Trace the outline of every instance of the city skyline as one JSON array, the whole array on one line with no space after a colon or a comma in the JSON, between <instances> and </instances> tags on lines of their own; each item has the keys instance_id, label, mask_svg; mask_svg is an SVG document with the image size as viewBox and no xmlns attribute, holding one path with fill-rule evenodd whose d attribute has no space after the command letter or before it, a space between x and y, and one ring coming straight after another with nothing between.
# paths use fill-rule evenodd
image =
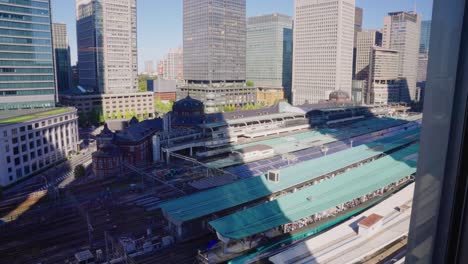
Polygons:
<instances>
[{"instance_id":1,"label":"city skyline","mask_svg":"<svg viewBox=\"0 0 468 264\"><path fill-rule=\"evenodd\" d=\"M138 54L139 72L144 71L144 62L149 60L160 61L170 48L177 47L182 45L182 1L165 1L163 6L159 1L141 0L138 3ZM416 0L386 1L382 3L370 0L356 0L356 6L360 7L364 9L363 29L373 29L383 27L383 18L388 12L399 11L411 11L416 5L416 11L421 14L423 20L430 20L432 11L432 1L422 0ZM76 24L74 18L74 0L52 1L53 22L66 22L69 32L70 46L71 50L72 64L75 65L77 60ZM266 0L247 0L247 17L258 15L265 15L273 13L281 13L287 15L293 16L294 5L292 0L271 2ZM366 12L366 10L372 10L372 12ZM53 11L60 10L60 12Z\"/></svg>"}]
</instances>

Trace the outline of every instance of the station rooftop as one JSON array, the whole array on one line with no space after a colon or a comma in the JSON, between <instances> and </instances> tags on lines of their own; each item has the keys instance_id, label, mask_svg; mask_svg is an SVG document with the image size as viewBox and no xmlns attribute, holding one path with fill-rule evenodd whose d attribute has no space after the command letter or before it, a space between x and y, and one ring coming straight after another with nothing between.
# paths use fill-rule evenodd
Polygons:
<instances>
[{"instance_id":1,"label":"station rooftop","mask_svg":"<svg viewBox=\"0 0 468 264\"><path fill-rule=\"evenodd\" d=\"M63 107L59 107L55 108L48 108L30 109L8 110L0 111L0 126L12 125L15 124L34 120L65 113L70 112L74 110L73 108Z\"/></svg>"},{"instance_id":2,"label":"station rooftop","mask_svg":"<svg viewBox=\"0 0 468 264\"><path fill-rule=\"evenodd\" d=\"M303 189L291 194L286 195L274 201L252 207L213 221L209 222L219 235L225 238L238 240L264 232L285 224L293 222L327 210L385 187L415 173L416 169L417 161L413 156L418 154L419 145L415 144L363 166L356 168L336 177L315 185Z\"/></svg>"},{"instance_id":3,"label":"station rooftop","mask_svg":"<svg viewBox=\"0 0 468 264\"><path fill-rule=\"evenodd\" d=\"M234 146L230 148L233 150L240 149L259 144L272 146L278 154L288 153L310 147L310 145L318 141L322 144L330 143L339 139L351 138L351 137L394 126L402 125L408 121L391 118L372 118L351 124L344 129L323 128L295 134L282 137L258 141Z\"/></svg>"},{"instance_id":4,"label":"station rooftop","mask_svg":"<svg viewBox=\"0 0 468 264\"><path fill-rule=\"evenodd\" d=\"M415 129L393 136L389 137L364 145L349 149L319 158L301 163L297 165L285 168L280 170L281 178L280 183L274 183L269 181L263 176L249 178L229 184L172 200L161 204L161 208L168 218L174 222L184 222L192 220L263 198L286 189L291 188L344 168L406 145L419 139L419 129Z\"/></svg>"}]
</instances>

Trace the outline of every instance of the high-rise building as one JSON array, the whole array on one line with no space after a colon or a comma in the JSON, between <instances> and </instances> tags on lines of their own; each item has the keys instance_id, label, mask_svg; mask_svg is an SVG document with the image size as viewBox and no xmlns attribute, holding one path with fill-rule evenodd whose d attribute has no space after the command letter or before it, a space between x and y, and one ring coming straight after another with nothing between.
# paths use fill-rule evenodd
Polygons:
<instances>
[{"instance_id":1,"label":"high-rise building","mask_svg":"<svg viewBox=\"0 0 468 264\"><path fill-rule=\"evenodd\" d=\"M159 62L158 71L158 75L159 73L161 79L168 80L176 80L180 82L183 80L183 48L174 48L169 50L169 52L165 55L164 59Z\"/></svg>"},{"instance_id":2,"label":"high-rise building","mask_svg":"<svg viewBox=\"0 0 468 264\"><path fill-rule=\"evenodd\" d=\"M61 93L71 88L72 88L72 76L71 67L70 50L67 32L67 27L65 23L52 23L53 42L53 46L55 54L55 63L56 77L58 92Z\"/></svg>"},{"instance_id":3,"label":"high-rise building","mask_svg":"<svg viewBox=\"0 0 468 264\"><path fill-rule=\"evenodd\" d=\"M294 106L306 103L316 103L322 100L327 100L331 92L339 90L351 94L354 32L355 0L295 0L295 9L293 63L293 80L292 89Z\"/></svg>"},{"instance_id":4,"label":"high-rise building","mask_svg":"<svg viewBox=\"0 0 468 264\"><path fill-rule=\"evenodd\" d=\"M187 82L192 83L233 82L245 82L246 76L246 0L183 0L183 24L184 78Z\"/></svg>"},{"instance_id":5,"label":"high-rise building","mask_svg":"<svg viewBox=\"0 0 468 264\"><path fill-rule=\"evenodd\" d=\"M395 50L386 49L379 47L373 47L371 50L369 70L369 89L366 95L366 103L371 104L386 104L394 102L399 102L400 98L400 90L403 82L399 77L399 52Z\"/></svg>"},{"instance_id":6,"label":"high-rise building","mask_svg":"<svg viewBox=\"0 0 468 264\"><path fill-rule=\"evenodd\" d=\"M247 75L247 80L253 81L254 85L260 87L270 87L283 88L288 96L290 91L292 78L292 47L293 43L292 18L286 15L276 14L249 17L247 21Z\"/></svg>"},{"instance_id":7,"label":"high-rise building","mask_svg":"<svg viewBox=\"0 0 468 264\"><path fill-rule=\"evenodd\" d=\"M353 69L352 67L353 81L355 78L356 69L357 57L357 36L358 32L362 32L363 16L363 9L359 7L355 7L355 11L354 30L354 37L353 56Z\"/></svg>"},{"instance_id":8,"label":"high-rise building","mask_svg":"<svg viewBox=\"0 0 468 264\"><path fill-rule=\"evenodd\" d=\"M0 10L0 63L0 110L43 107L54 107L56 99L55 94L55 83L51 25L50 0L44 1L1 1Z\"/></svg>"},{"instance_id":9,"label":"high-rise building","mask_svg":"<svg viewBox=\"0 0 468 264\"><path fill-rule=\"evenodd\" d=\"M382 46L382 33L376 30L367 30L365 31L357 33L357 39L356 44L357 52L356 65L355 80L367 80L368 76L371 50L375 46Z\"/></svg>"},{"instance_id":10,"label":"high-rise building","mask_svg":"<svg viewBox=\"0 0 468 264\"><path fill-rule=\"evenodd\" d=\"M400 92L400 99L404 102L416 101L416 85L420 37L421 23L421 18L418 14L405 12L393 12L384 18L383 39L383 47L389 49L395 50L399 52L399 77L402 78L405 83Z\"/></svg>"},{"instance_id":11,"label":"high-rise building","mask_svg":"<svg viewBox=\"0 0 468 264\"><path fill-rule=\"evenodd\" d=\"M193 98L204 102L206 111L213 112L228 104L238 106L255 103L255 87L247 87L245 83L246 77L246 0L183 0L183 7L183 74L186 86L178 87L177 96L178 100L189 95Z\"/></svg>"},{"instance_id":12,"label":"high-rise building","mask_svg":"<svg viewBox=\"0 0 468 264\"><path fill-rule=\"evenodd\" d=\"M362 31L363 19L363 9L359 7L355 7L355 17L354 21L355 37L356 40L357 34L357 33Z\"/></svg>"},{"instance_id":13,"label":"high-rise building","mask_svg":"<svg viewBox=\"0 0 468 264\"><path fill-rule=\"evenodd\" d=\"M138 91L137 44L137 30L136 7L136 0L76 0L76 9L79 71L80 85L99 93L127 93Z\"/></svg>"},{"instance_id":14,"label":"high-rise building","mask_svg":"<svg viewBox=\"0 0 468 264\"><path fill-rule=\"evenodd\" d=\"M420 42L420 46L419 53L423 53L427 54L429 50L430 37L431 25L431 20L421 21L421 27Z\"/></svg>"},{"instance_id":15,"label":"high-rise building","mask_svg":"<svg viewBox=\"0 0 468 264\"><path fill-rule=\"evenodd\" d=\"M145 68L144 72L147 74L152 75L154 72L154 62L151 60L147 61L145 61Z\"/></svg>"}]
</instances>

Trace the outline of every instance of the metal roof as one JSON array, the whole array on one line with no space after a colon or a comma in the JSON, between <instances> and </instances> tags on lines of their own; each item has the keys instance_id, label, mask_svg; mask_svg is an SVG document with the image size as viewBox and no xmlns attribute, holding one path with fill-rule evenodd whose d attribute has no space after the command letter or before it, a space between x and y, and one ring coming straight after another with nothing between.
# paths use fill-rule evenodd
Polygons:
<instances>
[{"instance_id":1,"label":"metal roof","mask_svg":"<svg viewBox=\"0 0 468 264\"><path fill-rule=\"evenodd\" d=\"M210 222L208 223L223 237L237 240L264 232L282 225L293 222L324 211L367 194L384 187L416 172L416 162L411 160L404 160L404 158L418 152L419 145L416 144L396 152L390 155L352 170L336 177L285 196L273 201L244 210Z\"/></svg>"},{"instance_id":2,"label":"metal roof","mask_svg":"<svg viewBox=\"0 0 468 264\"><path fill-rule=\"evenodd\" d=\"M298 185L305 182L333 172L337 170L376 156L384 152L400 147L416 140L419 138L419 129L406 132L371 143L339 152L320 158L304 162L297 165L281 169L281 181L278 183L273 183L266 180L263 176L250 178L219 187L200 192L163 203L161 204L161 208L172 221L183 222L195 219L250 202ZM376 146L382 146L377 149Z\"/></svg>"}]
</instances>

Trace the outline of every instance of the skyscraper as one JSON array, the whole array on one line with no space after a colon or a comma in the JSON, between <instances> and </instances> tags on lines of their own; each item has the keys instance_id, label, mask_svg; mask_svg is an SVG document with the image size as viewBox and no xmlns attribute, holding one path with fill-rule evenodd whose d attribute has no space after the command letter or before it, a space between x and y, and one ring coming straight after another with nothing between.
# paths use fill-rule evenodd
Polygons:
<instances>
[{"instance_id":1,"label":"skyscraper","mask_svg":"<svg viewBox=\"0 0 468 264\"><path fill-rule=\"evenodd\" d=\"M138 88L137 82L137 32L136 9L136 0L76 0L76 11L77 27L79 72L80 84L86 88L90 88L99 93L123 93L136 92Z\"/></svg>"},{"instance_id":2,"label":"skyscraper","mask_svg":"<svg viewBox=\"0 0 468 264\"><path fill-rule=\"evenodd\" d=\"M383 39L383 47L389 49L395 50L399 52L399 76L406 83L402 88L400 92L400 100L407 102L415 101L417 96L416 89L416 84L418 61L419 48L421 24L421 17L417 14L405 12L393 12L384 18Z\"/></svg>"},{"instance_id":3,"label":"skyscraper","mask_svg":"<svg viewBox=\"0 0 468 264\"><path fill-rule=\"evenodd\" d=\"M255 103L255 88L245 86L246 74L246 0L183 0L183 7L183 73L186 86L177 87L177 99L185 98L190 92L190 96L205 103L207 112L213 112L228 104L239 106Z\"/></svg>"},{"instance_id":4,"label":"skyscraper","mask_svg":"<svg viewBox=\"0 0 468 264\"><path fill-rule=\"evenodd\" d=\"M2 1L0 8L0 63L0 110L43 107L51 107L55 106L55 84L51 24L50 1Z\"/></svg>"},{"instance_id":5,"label":"skyscraper","mask_svg":"<svg viewBox=\"0 0 468 264\"><path fill-rule=\"evenodd\" d=\"M160 61L158 68L159 68L159 74L161 79L168 80L172 80L183 81L183 52L182 48L174 48L169 50L169 52L165 55L164 59Z\"/></svg>"},{"instance_id":6,"label":"skyscraper","mask_svg":"<svg viewBox=\"0 0 468 264\"><path fill-rule=\"evenodd\" d=\"M421 21L421 27L420 42L420 46L419 53L423 53L427 54L429 50L430 35L431 27L431 20Z\"/></svg>"},{"instance_id":7,"label":"skyscraper","mask_svg":"<svg viewBox=\"0 0 468 264\"><path fill-rule=\"evenodd\" d=\"M356 80L367 80L368 78L369 67L370 59L370 55L371 51L374 46L382 46L382 33L376 30L365 30L367 31L357 33L356 49L357 49L356 69L355 76Z\"/></svg>"},{"instance_id":8,"label":"skyscraper","mask_svg":"<svg viewBox=\"0 0 468 264\"><path fill-rule=\"evenodd\" d=\"M56 78L58 90L59 94L60 93L72 88L71 64L69 43L68 41L67 28L65 23L52 23L53 42L53 46L55 55L55 62Z\"/></svg>"},{"instance_id":9,"label":"skyscraper","mask_svg":"<svg viewBox=\"0 0 468 264\"><path fill-rule=\"evenodd\" d=\"M292 89L294 106L306 103L314 103L328 99L330 93L337 90L341 90L351 95L354 33L355 0L295 0L295 9L293 71L293 82Z\"/></svg>"},{"instance_id":10,"label":"skyscraper","mask_svg":"<svg viewBox=\"0 0 468 264\"><path fill-rule=\"evenodd\" d=\"M356 68L357 58L357 36L358 32L362 32L363 16L363 9L359 7L355 7L355 11L354 28L354 37L353 56L353 67L352 69L353 79L355 79Z\"/></svg>"},{"instance_id":11,"label":"skyscraper","mask_svg":"<svg viewBox=\"0 0 468 264\"><path fill-rule=\"evenodd\" d=\"M183 0L183 39L184 61L184 79L189 82L198 83L227 82L244 82L246 78L246 0Z\"/></svg>"},{"instance_id":12,"label":"skyscraper","mask_svg":"<svg viewBox=\"0 0 468 264\"><path fill-rule=\"evenodd\" d=\"M253 81L255 86L264 87L283 87L287 95L291 88L292 70L292 47L293 43L292 18L288 16L280 14L272 14L260 16L249 17L247 23L247 80Z\"/></svg>"}]
</instances>

